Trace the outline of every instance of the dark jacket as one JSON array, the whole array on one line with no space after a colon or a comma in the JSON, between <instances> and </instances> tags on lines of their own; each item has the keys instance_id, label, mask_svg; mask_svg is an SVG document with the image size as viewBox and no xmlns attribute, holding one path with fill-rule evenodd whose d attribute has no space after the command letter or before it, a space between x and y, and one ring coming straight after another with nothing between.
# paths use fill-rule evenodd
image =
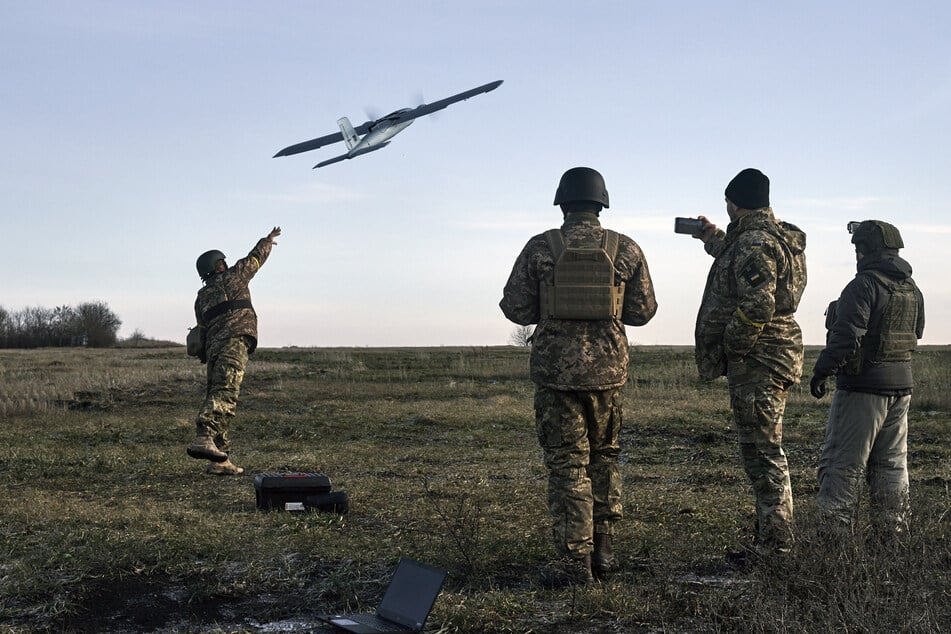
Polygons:
<instances>
[{"instance_id":1,"label":"dark jacket","mask_svg":"<svg viewBox=\"0 0 951 634\"><path fill-rule=\"evenodd\" d=\"M848 362L860 354L862 339L869 333L877 333L890 296L888 288L872 271L879 272L891 280L912 282L912 266L899 256L896 250L883 250L867 255L857 262L857 275L844 289L834 307L834 318L829 325L826 348L821 352L813 373L824 378L836 374L836 389L891 395L910 394L913 387L912 361L878 362L862 357L857 373L844 371ZM915 293L917 300L916 337L921 339L924 327L924 301L920 290L915 286Z\"/></svg>"}]
</instances>

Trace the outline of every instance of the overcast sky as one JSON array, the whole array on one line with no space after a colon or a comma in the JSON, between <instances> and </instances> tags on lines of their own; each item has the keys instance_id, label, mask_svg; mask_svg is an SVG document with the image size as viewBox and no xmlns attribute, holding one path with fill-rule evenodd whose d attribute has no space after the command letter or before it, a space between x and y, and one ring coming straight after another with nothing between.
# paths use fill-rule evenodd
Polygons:
<instances>
[{"instance_id":1,"label":"overcast sky","mask_svg":"<svg viewBox=\"0 0 951 634\"><path fill-rule=\"evenodd\" d=\"M845 224L874 217L898 225L927 304L926 344L951 344L951 291L945 265L951 241L951 2L818 2L655 1L303 2L85 0L32 2L0 0L0 225L6 246L0 305L9 310L105 301L123 321L120 337L138 330L150 337L184 342L199 285L194 259L206 249L221 249L233 263L276 224L284 233L251 286L263 346L405 346L506 344L513 329L497 306L514 259L529 237L561 223L552 199L560 175L572 166L590 166L604 174L612 202L601 221L637 240L648 259L660 308L648 326L627 330L632 343L689 344L710 259L699 241L672 233L674 216L702 214L725 227L724 185L741 169L756 166L771 178L774 213L806 231L809 282L797 316L809 345L824 342L823 311L854 274L854 255ZM346 114L355 125L398 108L442 98L500 78L503 86L415 122L384 150L314 171L312 165L343 152L342 144L286 158L271 158L283 146L337 131L336 120Z\"/></svg>"}]
</instances>

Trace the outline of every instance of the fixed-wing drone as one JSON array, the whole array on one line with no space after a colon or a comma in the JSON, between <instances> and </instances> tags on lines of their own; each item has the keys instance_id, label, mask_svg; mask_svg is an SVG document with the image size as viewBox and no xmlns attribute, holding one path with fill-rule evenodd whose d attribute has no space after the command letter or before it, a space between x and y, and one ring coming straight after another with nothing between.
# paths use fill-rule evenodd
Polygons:
<instances>
[{"instance_id":1,"label":"fixed-wing drone","mask_svg":"<svg viewBox=\"0 0 951 634\"><path fill-rule=\"evenodd\" d=\"M331 134L289 146L279 151L273 158L291 155L316 149L335 142L345 141L348 149L347 153L318 163L314 168L318 168L381 149L390 143L390 139L410 125L416 119L447 107L452 104L495 89L502 84L501 79L434 102L413 108L404 108L393 112L379 119L368 121L354 128L347 117L341 117L337 122L341 132Z\"/></svg>"}]
</instances>

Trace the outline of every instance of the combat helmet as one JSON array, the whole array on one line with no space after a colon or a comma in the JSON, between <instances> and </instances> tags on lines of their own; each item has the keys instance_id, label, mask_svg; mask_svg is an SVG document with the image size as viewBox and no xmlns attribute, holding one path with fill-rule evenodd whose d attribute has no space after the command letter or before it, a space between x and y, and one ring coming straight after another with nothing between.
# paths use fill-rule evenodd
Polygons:
<instances>
[{"instance_id":1,"label":"combat helmet","mask_svg":"<svg viewBox=\"0 0 951 634\"><path fill-rule=\"evenodd\" d=\"M875 220L867 220L859 222L852 222L848 223L848 229L852 236L851 241L861 253L868 254L887 249L902 249L904 245L899 230L893 225L883 221Z\"/></svg>"},{"instance_id":2,"label":"combat helmet","mask_svg":"<svg viewBox=\"0 0 951 634\"><path fill-rule=\"evenodd\" d=\"M605 208L609 208L609 199L604 180L601 174L593 169L585 167L576 167L568 170L561 177L554 199L554 205L560 205L567 202L586 201L594 202Z\"/></svg>"},{"instance_id":3,"label":"combat helmet","mask_svg":"<svg viewBox=\"0 0 951 634\"><path fill-rule=\"evenodd\" d=\"M227 259L225 254L218 250L209 250L200 255L196 262L197 271L202 280L209 278L215 271L218 261Z\"/></svg>"}]
</instances>

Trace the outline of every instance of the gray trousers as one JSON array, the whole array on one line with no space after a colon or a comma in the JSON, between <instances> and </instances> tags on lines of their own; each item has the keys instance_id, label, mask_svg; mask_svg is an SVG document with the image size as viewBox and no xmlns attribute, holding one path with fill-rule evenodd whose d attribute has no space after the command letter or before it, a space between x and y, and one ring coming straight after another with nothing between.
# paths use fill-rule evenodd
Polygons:
<instances>
[{"instance_id":1,"label":"gray trousers","mask_svg":"<svg viewBox=\"0 0 951 634\"><path fill-rule=\"evenodd\" d=\"M818 469L819 489L816 506L828 517L851 527L863 476L869 486L871 523L874 528L893 534L907 530L910 513L907 456L908 413L911 396L888 396L836 389L833 397L826 434Z\"/></svg>"}]
</instances>

